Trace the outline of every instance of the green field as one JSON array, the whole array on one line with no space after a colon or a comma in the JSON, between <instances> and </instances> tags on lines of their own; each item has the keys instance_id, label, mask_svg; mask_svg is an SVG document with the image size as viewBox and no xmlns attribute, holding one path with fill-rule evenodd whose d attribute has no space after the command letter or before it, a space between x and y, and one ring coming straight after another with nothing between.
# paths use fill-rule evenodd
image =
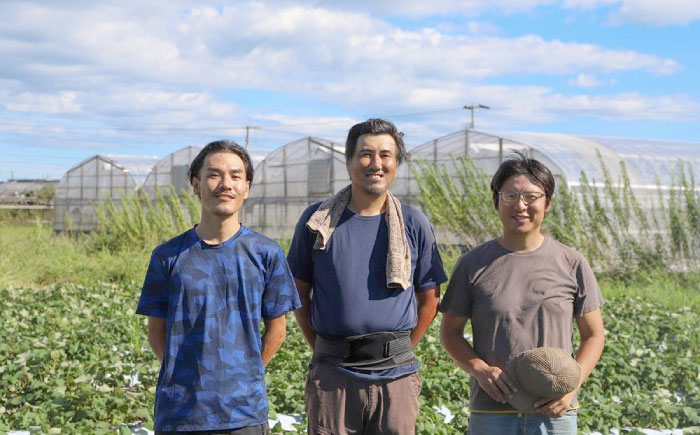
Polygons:
<instances>
[{"instance_id":1,"label":"green field","mask_svg":"<svg viewBox=\"0 0 700 435\"><path fill-rule=\"evenodd\" d=\"M146 342L146 320L133 314L139 295L139 286L148 263L149 251L138 248L109 252L91 237L56 237L44 226L0 226L0 243L4 250L0 260L0 296L3 301L0 324L6 338L0 343L0 431L30 429L42 433L131 433L128 427L119 424L143 420L151 428L153 394L159 367ZM613 427L671 428L700 426L700 273L672 274L661 270L599 276L606 302L603 312L607 332L605 352L597 369L582 389L579 428L603 431ZM468 421L469 378L451 362L438 343L437 320L416 351L422 363L423 388L418 433L463 433ZM302 413L305 368L310 354L291 315L287 340L267 371L272 413ZM449 425L443 422L444 416L433 409L444 405L456 416Z\"/></svg>"}]
</instances>

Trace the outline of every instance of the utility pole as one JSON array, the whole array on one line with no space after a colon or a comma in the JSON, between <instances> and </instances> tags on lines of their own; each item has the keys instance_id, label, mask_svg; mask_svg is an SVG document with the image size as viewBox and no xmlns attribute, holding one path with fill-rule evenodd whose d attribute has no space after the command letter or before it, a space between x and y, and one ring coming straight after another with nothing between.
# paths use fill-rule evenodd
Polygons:
<instances>
[{"instance_id":1,"label":"utility pole","mask_svg":"<svg viewBox=\"0 0 700 435\"><path fill-rule=\"evenodd\" d=\"M463 108L471 111L471 118L470 129L474 129L475 123L475 111L478 109L484 109L488 110L491 108L489 107L481 104L473 103L470 105L465 105Z\"/></svg>"},{"instance_id":2,"label":"utility pole","mask_svg":"<svg viewBox=\"0 0 700 435\"><path fill-rule=\"evenodd\" d=\"M250 130L257 130L261 128L258 126L246 126L245 129L246 129L245 146L247 148L249 147L250 137Z\"/></svg>"}]
</instances>

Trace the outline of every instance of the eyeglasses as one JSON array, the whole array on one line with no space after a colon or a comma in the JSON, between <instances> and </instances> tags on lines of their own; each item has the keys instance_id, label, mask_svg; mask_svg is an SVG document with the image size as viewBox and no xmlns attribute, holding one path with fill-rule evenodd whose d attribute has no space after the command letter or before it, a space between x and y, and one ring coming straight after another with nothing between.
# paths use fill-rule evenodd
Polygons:
<instances>
[{"instance_id":1,"label":"eyeglasses","mask_svg":"<svg viewBox=\"0 0 700 435\"><path fill-rule=\"evenodd\" d=\"M510 203L515 202L522 198L525 204L529 205L533 203L544 196L545 196L545 193L539 192L521 192L507 190L498 192L502 201Z\"/></svg>"}]
</instances>

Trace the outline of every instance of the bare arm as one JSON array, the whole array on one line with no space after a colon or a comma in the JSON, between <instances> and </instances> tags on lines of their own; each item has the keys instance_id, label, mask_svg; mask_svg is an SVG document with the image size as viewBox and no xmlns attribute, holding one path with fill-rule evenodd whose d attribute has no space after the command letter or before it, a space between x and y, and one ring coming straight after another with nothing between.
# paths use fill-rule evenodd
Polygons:
<instances>
[{"instance_id":1,"label":"bare arm","mask_svg":"<svg viewBox=\"0 0 700 435\"><path fill-rule=\"evenodd\" d=\"M302 306L294 312L295 317L302 331L307 342L313 350L314 349L316 333L311 329L310 322L310 309L312 284L295 278L296 286L298 290L300 299Z\"/></svg>"},{"instance_id":2,"label":"bare arm","mask_svg":"<svg viewBox=\"0 0 700 435\"><path fill-rule=\"evenodd\" d=\"M262 338L262 350L261 354L263 365L266 367L281 346L286 336L286 319L285 314L276 318L270 319L263 319L265 327L265 332Z\"/></svg>"},{"instance_id":3,"label":"bare arm","mask_svg":"<svg viewBox=\"0 0 700 435\"><path fill-rule=\"evenodd\" d=\"M444 313L441 324L441 343L456 363L460 367L476 379L480 387L494 400L501 403L506 403L516 389L506 373L498 367L488 365L483 359L478 356L473 348L464 337L464 329L469 317L456 316L449 313Z\"/></svg>"},{"instance_id":4,"label":"bare arm","mask_svg":"<svg viewBox=\"0 0 700 435\"><path fill-rule=\"evenodd\" d=\"M577 389L572 392L552 401L541 400L536 402L535 406L539 412L552 417L558 417L564 414L569 408L576 392L590 375L595 367L601 355L604 348L604 328L600 309L596 309L575 318L582 339L575 358L581 367L581 380Z\"/></svg>"},{"instance_id":5,"label":"bare arm","mask_svg":"<svg viewBox=\"0 0 700 435\"><path fill-rule=\"evenodd\" d=\"M425 334L438 312L440 290L439 286L435 288L420 292L416 292L417 304L417 325L411 332L410 336L413 347L415 347Z\"/></svg>"},{"instance_id":6,"label":"bare arm","mask_svg":"<svg viewBox=\"0 0 700 435\"><path fill-rule=\"evenodd\" d=\"M148 341L154 353L162 364L164 358L166 339L166 319L163 318L148 316Z\"/></svg>"}]
</instances>

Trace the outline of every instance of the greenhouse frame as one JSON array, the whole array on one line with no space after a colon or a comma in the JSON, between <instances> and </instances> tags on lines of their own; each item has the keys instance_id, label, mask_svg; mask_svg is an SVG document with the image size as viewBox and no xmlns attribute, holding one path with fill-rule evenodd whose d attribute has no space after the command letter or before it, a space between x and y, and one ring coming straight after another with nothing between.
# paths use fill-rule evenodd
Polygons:
<instances>
[{"instance_id":1,"label":"greenhouse frame","mask_svg":"<svg viewBox=\"0 0 700 435\"><path fill-rule=\"evenodd\" d=\"M53 228L55 232L72 231L81 231L85 232L95 230L99 224L95 206L109 200L118 205L124 195L135 193L137 189L141 187L159 158L154 156L110 155L96 155L81 162L67 171L57 185L53 204L54 208Z\"/></svg>"},{"instance_id":2,"label":"greenhouse frame","mask_svg":"<svg viewBox=\"0 0 700 435\"><path fill-rule=\"evenodd\" d=\"M309 205L322 200L349 184L349 177L345 163L344 146L319 137L307 137L286 144L270 153L257 165L248 200L245 202L242 213L242 222L247 226L272 238L279 239L289 239L293 234L295 226L301 214Z\"/></svg>"},{"instance_id":3,"label":"greenhouse frame","mask_svg":"<svg viewBox=\"0 0 700 435\"><path fill-rule=\"evenodd\" d=\"M155 199L157 191L164 194L171 186L177 194L181 194L183 190L191 194L190 184L188 177L188 173L191 162L195 158L202 148L195 146L187 146L171 153L160 160L154 165L144 182L143 189L149 198Z\"/></svg>"},{"instance_id":4,"label":"greenhouse frame","mask_svg":"<svg viewBox=\"0 0 700 435\"><path fill-rule=\"evenodd\" d=\"M641 206L649 206L658 193L673 187L681 161L696 180L700 180L700 143L546 133L474 130L461 130L425 143L409 150L411 164L402 164L390 190L405 203L418 206L419 187L409 167L421 161L444 166L456 178L455 159L467 156L490 177L503 160L517 150L541 161L565 180L568 187L575 191L580 187L582 170L596 186L601 186L604 174L602 161L614 183L621 179L621 161L624 163L632 189L639 194ZM250 197L244 207L244 224L273 238L286 239L292 237L297 220L306 207L331 195L349 183L344 154L344 146L321 139L311 137L292 142L274 151L258 166Z\"/></svg>"}]
</instances>

